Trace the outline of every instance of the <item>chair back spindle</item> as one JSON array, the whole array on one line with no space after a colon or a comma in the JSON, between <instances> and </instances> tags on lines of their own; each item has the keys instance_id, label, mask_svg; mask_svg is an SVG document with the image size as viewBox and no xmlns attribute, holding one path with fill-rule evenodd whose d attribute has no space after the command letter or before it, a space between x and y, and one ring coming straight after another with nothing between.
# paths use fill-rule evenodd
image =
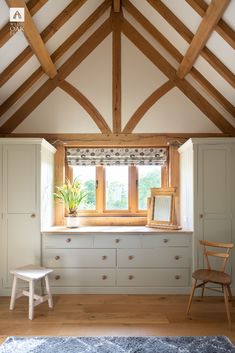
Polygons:
<instances>
[{"instance_id":1,"label":"chair back spindle","mask_svg":"<svg viewBox=\"0 0 235 353\"><path fill-rule=\"evenodd\" d=\"M209 260L209 256L215 257L223 259L221 267L219 271L222 272L224 272L230 255L230 250L235 246L231 243L223 243L211 242L203 240L200 240L199 242L203 247L203 254L204 254L208 269L211 270L211 265ZM223 249L227 249L226 250L225 252L221 252L211 251L206 248L209 247L214 247Z\"/></svg>"}]
</instances>

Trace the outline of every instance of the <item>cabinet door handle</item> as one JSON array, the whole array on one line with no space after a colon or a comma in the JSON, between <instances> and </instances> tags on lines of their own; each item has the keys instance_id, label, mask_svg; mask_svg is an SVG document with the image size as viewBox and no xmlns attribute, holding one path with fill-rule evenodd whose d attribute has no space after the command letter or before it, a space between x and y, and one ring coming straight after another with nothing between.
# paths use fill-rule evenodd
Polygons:
<instances>
[{"instance_id":1,"label":"cabinet door handle","mask_svg":"<svg viewBox=\"0 0 235 353\"><path fill-rule=\"evenodd\" d=\"M56 275L55 278L55 280L59 280L61 278L60 275Z\"/></svg>"},{"instance_id":2,"label":"cabinet door handle","mask_svg":"<svg viewBox=\"0 0 235 353\"><path fill-rule=\"evenodd\" d=\"M130 280L134 279L134 276L133 275L129 275L128 278Z\"/></svg>"},{"instance_id":3,"label":"cabinet door handle","mask_svg":"<svg viewBox=\"0 0 235 353\"><path fill-rule=\"evenodd\" d=\"M132 255L131 255L127 257L129 258L127 259L131 260L135 257Z\"/></svg>"},{"instance_id":4,"label":"cabinet door handle","mask_svg":"<svg viewBox=\"0 0 235 353\"><path fill-rule=\"evenodd\" d=\"M104 274L102 277L102 280L106 280L107 278L106 274L105 276Z\"/></svg>"},{"instance_id":5,"label":"cabinet door handle","mask_svg":"<svg viewBox=\"0 0 235 353\"><path fill-rule=\"evenodd\" d=\"M116 238L118 239L115 239L115 242L118 243L120 242L120 239Z\"/></svg>"},{"instance_id":6,"label":"cabinet door handle","mask_svg":"<svg viewBox=\"0 0 235 353\"><path fill-rule=\"evenodd\" d=\"M201 220L203 218L203 214L201 214L199 216Z\"/></svg>"},{"instance_id":7,"label":"cabinet door handle","mask_svg":"<svg viewBox=\"0 0 235 353\"><path fill-rule=\"evenodd\" d=\"M169 240L166 238L164 239L163 240L164 243L168 243Z\"/></svg>"},{"instance_id":8,"label":"cabinet door handle","mask_svg":"<svg viewBox=\"0 0 235 353\"><path fill-rule=\"evenodd\" d=\"M106 260L107 258L107 256L105 254L103 257L102 255L102 260Z\"/></svg>"},{"instance_id":9,"label":"cabinet door handle","mask_svg":"<svg viewBox=\"0 0 235 353\"><path fill-rule=\"evenodd\" d=\"M173 258L175 258L175 260L179 260L180 258L181 257L177 255Z\"/></svg>"},{"instance_id":10,"label":"cabinet door handle","mask_svg":"<svg viewBox=\"0 0 235 353\"><path fill-rule=\"evenodd\" d=\"M179 275L175 275L175 279L178 280L182 277Z\"/></svg>"},{"instance_id":11,"label":"cabinet door handle","mask_svg":"<svg viewBox=\"0 0 235 353\"><path fill-rule=\"evenodd\" d=\"M36 214L34 213L29 216L32 218L36 218Z\"/></svg>"},{"instance_id":12,"label":"cabinet door handle","mask_svg":"<svg viewBox=\"0 0 235 353\"><path fill-rule=\"evenodd\" d=\"M55 260L59 260L60 258L61 257L57 255L56 257L55 255Z\"/></svg>"},{"instance_id":13,"label":"cabinet door handle","mask_svg":"<svg viewBox=\"0 0 235 353\"><path fill-rule=\"evenodd\" d=\"M71 241L71 238L67 238L66 241L68 243L72 242Z\"/></svg>"}]
</instances>

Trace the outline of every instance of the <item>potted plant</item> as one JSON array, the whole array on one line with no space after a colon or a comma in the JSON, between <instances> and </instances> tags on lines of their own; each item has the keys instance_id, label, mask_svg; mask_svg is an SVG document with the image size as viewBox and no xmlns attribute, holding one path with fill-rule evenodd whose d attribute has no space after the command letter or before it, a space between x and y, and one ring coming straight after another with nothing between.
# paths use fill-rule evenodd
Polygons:
<instances>
[{"instance_id":1,"label":"potted plant","mask_svg":"<svg viewBox=\"0 0 235 353\"><path fill-rule=\"evenodd\" d=\"M54 197L57 199L61 200L63 202L67 212L66 221L66 223L67 227L71 228L75 228L79 226L78 208L81 202L86 196L86 194L84 190L82 190L80 182L75 178L73 182L72 181L71 183L69 179L66 179L66 183L62 186L57 186L56 189L56 193L54 193Z\"/></svg>"}]
</instances>

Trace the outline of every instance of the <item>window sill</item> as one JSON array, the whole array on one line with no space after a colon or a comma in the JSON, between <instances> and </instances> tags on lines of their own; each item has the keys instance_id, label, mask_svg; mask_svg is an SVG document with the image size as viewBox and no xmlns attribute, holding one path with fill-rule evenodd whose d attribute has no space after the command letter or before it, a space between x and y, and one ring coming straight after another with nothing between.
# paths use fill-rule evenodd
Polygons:
<instances>
[{"instance_id":1,"label":"window sill","mask_svg":"<svg viewBox=\"0 0 235 353\"><path fill-rule=\"evenodd\" d=\"M80 219L80 225L83 226L145 226L147 222L147 218L146 216L142 217L138 216L90 216L82 216L81 214ZM62 225L61 223L60 226Z\"/></svg>"}]
</instances>

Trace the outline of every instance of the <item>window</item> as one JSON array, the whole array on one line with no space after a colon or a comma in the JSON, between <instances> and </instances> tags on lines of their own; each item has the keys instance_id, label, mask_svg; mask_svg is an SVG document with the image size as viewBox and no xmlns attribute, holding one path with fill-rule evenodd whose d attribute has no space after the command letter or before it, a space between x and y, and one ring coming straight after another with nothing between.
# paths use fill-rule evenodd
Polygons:
<instances>
[{"instance_id":1,"label":"window","mask_svg":"<svg viewBox=\"0 0 235 353\"><path fill-rule=\"evenodd\" d=\"M72 169L73 178L77 178L81 183L82 187L86 190L87 196L80 206L81 213L103 215L113 214L122 215L146 215L147 205L147 197L150 196L150 188L165 186L164 183L167 167L163 166L147 165L143 165L139 166L73 166Z\"/></svg>"}]
</instances>

